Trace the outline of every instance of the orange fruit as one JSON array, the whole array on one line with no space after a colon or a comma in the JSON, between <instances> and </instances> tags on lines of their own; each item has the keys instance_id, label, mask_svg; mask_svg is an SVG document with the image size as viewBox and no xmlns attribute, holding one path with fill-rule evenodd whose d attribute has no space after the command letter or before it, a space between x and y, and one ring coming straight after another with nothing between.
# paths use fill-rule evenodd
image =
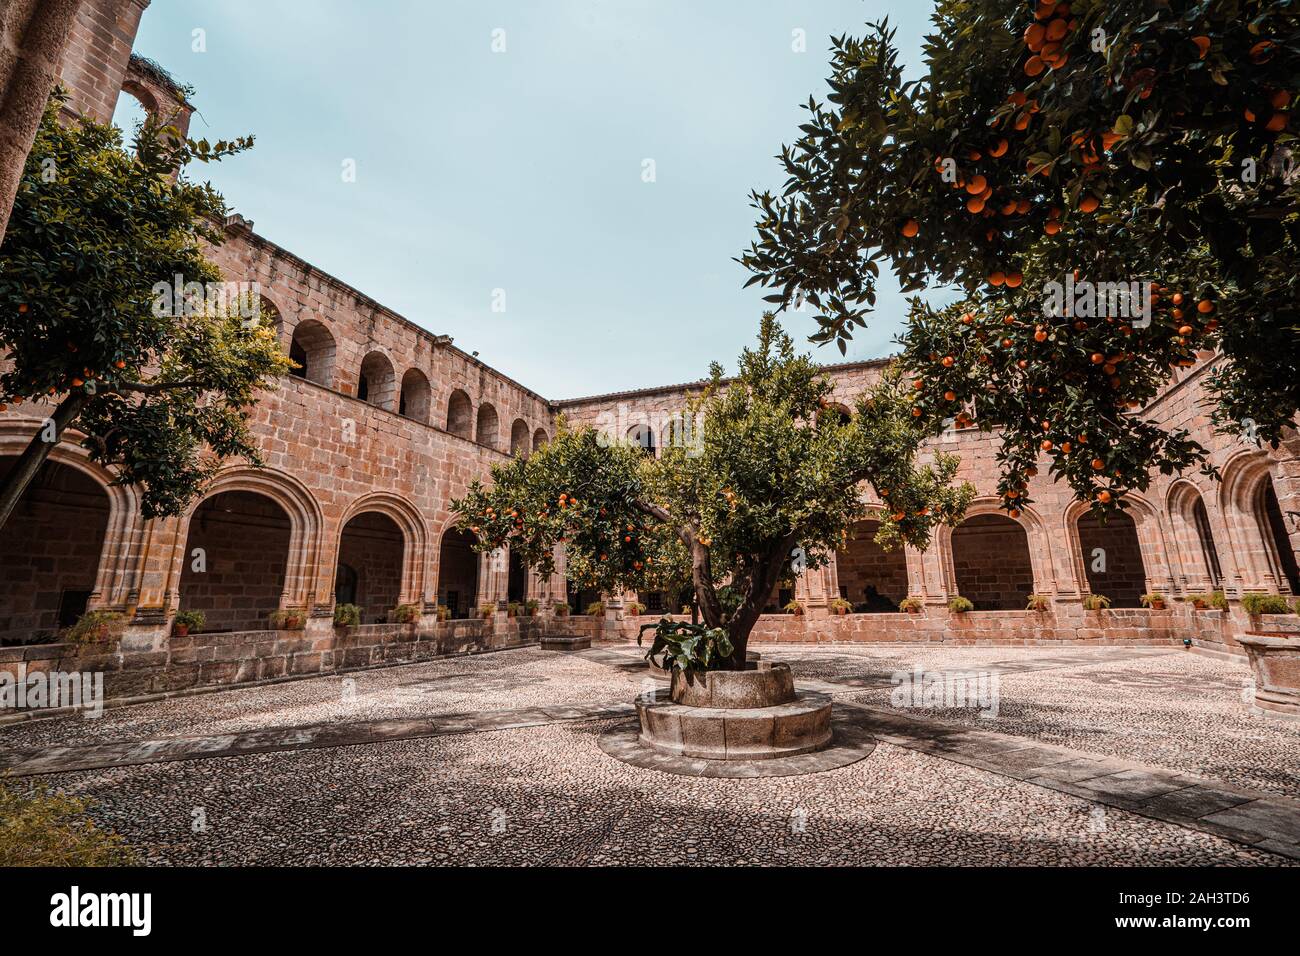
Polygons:
<instances>
[{"instance_id":1,"label":"orange fruit","mask_svg":"<svg viewBox=\"0 0 1300 956\"><path fill-rule=\"evenodd\" d=\"M1202 314L1208 314L1214 311L1214 304L1210 300L1206 299L1199 302L1197 308L1198 312Z\"/></svg>"},{"instance_id":2,"label":"orange fruit","mask_svg":"<svg viewBox=\"0 0 1300 956\"><path fill-rule=\"evenodd\" d=\"M1180 336L1190 336L1194 330L1190 325L1185 325L1180 327L1178 331Z\"/></svg>"},{"instance_id":3,"label":"orange fruit","mask_svg":"<svg viewBox=\"0 0 1300 956\"><path fill-rule=\"evenodd\" d=\"M1091 194L1086 194L1079 200L1079 208L1081 212L1088 213L1094 212L1100 205L1099 199Z\"/></svg>"},{"instance_id":4,"label":"orange fruit","mask_svg":"<svg viewBox=\"0 0 1300 956\"><path fill-rule=\"evenodd\" d=\"M1039 342L1047 341L1048 333L1040 327L1035 331L1034 336L1035 340Z\"/></svg>"},{"instance_id":5,"label":"orange fruit","mask_svg":"<svg viewBox=\"0 0 1300 956\"><path fill-rule=\"evenodd\" d=\"M1047 25L1046 34L1046 39L1050 42L1057 42L1063 39L1066 35L1068 31L1068 27L1066 21L1062 19L1054 19Z\"/></svg>"},{"instance_id":6,"label":"orange fruit","mask_svg":"<svg viewBox=\"0 0 1300 956\"><path fill-rule=\"evenodd\" d=\"M918 407L913 407L912 411L913 417L920 417L922 414L922 410Z\"/></svg>"},{"instance_id":7,"label":"orange fruit","mask_svg":"<svg viewBox=\"0 0 1300 956\"><path fill-rule=\"evenodd\" d=\"M1011 508L1008 513L1011 518L1016 518L1020 517L1021 513L1020 509L1016 508Z\"/></svg>"},{"instance_id":8,"label":"orange fruit","mask_svg":"<svg viewBox=\"0 0 1300 956\"><path fill-rule=\"evenodd\" d=\"M1092 469L1100 471L1104 468L1104 462L1101 458L1096 458L1092 460L1091 465Z\"/></svg>"},{"instance_id":9,"label":"orange fruit","mask_svg":"<svg viewBox=\"0 0 1300 956\"><path fill-rule=\"evenodd\" d=\"M942 363L945 367L952 367L955 361L953 357L949 355L943 358Z\"/></svg>"},{"instance_id":10,"label":"orange fruit","mask_svg":"<svg viewBox=\"0 0 1300 956\"><path fill-rule=\"evenodd\" d=\"M1027 199L1019 199L1016 204L1016 211L1020 214L1025 214L1031 209L1031 202Z\"/></svg>"},{"instance_id":11,"label":"orange fruit","mask_svg":"<svg viewBox=\"0 0 1300 956\"><path fill-rule=\"evenodd\" d=\"M1276 112L1265 125L1266 130L1273 132L1280 132L1286 129L1289 121L1289 114L1286 112Z\"/></svg>"},{"instance_id":12,"label":"orange fruit","mask_svg":"<svg viewBox=\"0 0 1300 956\"><path fill-rule=\"evenodd\" d=\"M1249 52L1250 59L1257 64L1262 64L1272 58L1272 49L1276 44L1270 40L1263 40L1252 46Z\"/></svg>"},{"instance_id":13,"label":"orange fruit","mask_svg":"<svg viewBox=\"0 0 1300 956\"><path fill-rule=\"evenodd\" d=\"M1059 222L1053 220L1046 223L1044 227L1045 233L1049 235L1055 235L1059 233L1062 227Z\"/></svg>"},{"instance_id":14,"label":"orange fruit","mask_svg":"<svg viewBox=\"0 0 1300 956\"><path fill-rule=\"evenodd\" d=\"M1105 356L1100 353L1092 353L1090 359L1093 364L1102 364L1105 360Z\"/></svg>"},{"instance_id":15,"label":"orange fruit","mask_svg":"<svg viewBox=\"0 0 1300 956\"><path fill-rule=\"evenodd\" d=\"M1024 39L1027 46L1032 52L1037 52L1043 44L1046 36L1046 29L1041 23L1035 22L1026 29L1024 35Z\"/></svg>"},{"instance_id":16,"label":"orange fruit","mask_svg":"<svg viewBox=\"0 0 1300 956\"><path fill-rule=\"evenodd\" d=\"M1112 497L1110 492L1106 490L1102 490L1098 495L1098 500L1104 503L1109 503Z\"/></svg>"},{"instance_id":17,"label":"orange fruit","mask_svg":"<svg viewBox=\"0 0 1300 956\"><path fill-rule=\"evenodd\" d=\"M923 380L919 379L915 379L913 383L915 389L920 391L923 387Z\"/></svg>"},{"instance_id":18,"label":"orange fruit","mask_svg":"<svg viewBox=\"0 0 1300 956\"><path fill-rule=\"evenodd\" d=\"M1034 55L1027 60L1024 66L1024 73L1032 78L1040 75L1046 70L1046 65L1040 56Z\"/></svg>"},{"instance_id":19,"label":"orange fruit","mask_svg":"<svg viewBox=\"0 0 1300 956\"><path fill-rule=\"evenodd\" d=\"M1019 272L1012 272L1006 275L1006 285L1010 288L1018 288L1023 282L1023 275Z\"/></svg>"},{"instance_id":20,"label":"orange fruit","mask_svg":"<svg viewBox=\"0 0 1300 956\"><path fill-rule=\"evenodd\" d=\"M1054 446L1053 442L1049 439L1044 439L1040 446L1042 450L1047 451L1051 451Z\"/></svg>"},{"instance_id":21,"label":"orange fruit","mask_svg":"<svg viewBox=\"0 0 1300 956\"><path fill-rule=\"evenodd\" d=\"M1273 107L1278 110L1284 110L1289 105L1291 98L1291 94L1285 90L1278 90L1273 95L1270 102Z\"/></svg>"},{"instance_id":22,"label":"orange fruit","mask_svg":"<svg viewBox=\"0 0 1300 956\"><path fill-rule=\"evenodd\" d=\"M23 303L18 306L18 312L21 314L25 314L28 310L29 306L25 303Z\"/></svg>"},{"instance_id":23,"label":"orange fruit","mask_svg":"<svg viewBox=\"0 0 1300 956\"><path fill-rule=\"evenodd\" d=\"M994 146L990 147L989 154L995 158L999 158L1007 153L1009 145L1007 140L1004 138L998 141ZM1279 109L1286 105L1284 102Z\"/></svg>"},{"instance_id":24,"label":"orange fruit","mask_svg":"<svg viewBox=\"0 0 1300 956\"><path fill-rule=\"evenodd\" d=\"M1017 131L1023 131L1027 129L1030 123L1030 117L1028 113L1021 113L1015 118L1014 127Z\"/></svg>"},{"instance_id":25,"label":"orange fruit","mask_svg":"<svg viewBox=\"0 0 1300 956\"><path fill-rule=\"evenodd\" d=\"M995 287L1001 287L1006 281L1006 274L999 270L991 273L988 277L989 284Z\"/></svg>"},{"instance_id":26,"label":"orange fruit","mask_svg":"<svg viewBox=\"0 0 1300 956\"><path fill-rule=\"evenodd\" d=\"M908 219L901 228L902 235L908 238L915 237L919 231L919 223L914 219Z\"/></svg>"},{"instance_id":27,"label":"orange fruit","mask_svg":"<svg viewBox=\"0 0 1300 956\"><path fill-rule=\"evenodd\" d=\"M955 392L949 390L944 393L944 397L946 401L951 402L955 401L956 397Z\"/></svg>"},{"instance_id":28,"label":"orange fruit","mask_svg":"<svg viewBox=\"0 0 1300 956\"><path fill-rule=\"evenodd\" d=\"M967 200L966 205L968 212L975 214L982 212L985 208L985 201L977 196L975 196Z\"/></svg>"},{"instance_id":29,"label":"orange fruit","mask_svg":"<svg viewBox=\"0 0 1300 956\"><path fill-rule=\"evenodd\" d=\"M1205 58L1209 51L1211 44L1210 37L1201 35L1192 38L1192 42L1197 46L1200 52L1199 55L1201 59Z\"/></svg>"},{"instance_id":30,"label":"orange fruit","mask_svg":"<svg viewBox=\"0 0 1300 956\"><path fill-rule=\"evenodd\" d=\"M982 175L976 174L967 183L966 190L970 195L977 195L983 192L988 185L986 178Z\"/></svg>"}]
</instances>

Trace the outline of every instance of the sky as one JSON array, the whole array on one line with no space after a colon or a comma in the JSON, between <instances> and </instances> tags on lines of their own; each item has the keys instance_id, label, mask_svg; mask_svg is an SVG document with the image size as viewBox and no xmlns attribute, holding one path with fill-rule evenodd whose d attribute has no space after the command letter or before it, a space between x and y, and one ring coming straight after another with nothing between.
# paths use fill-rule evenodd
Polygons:
<instances>
[{"instance_id":1,"label":"sky","mask_svg":"<svg viewBox=\"0 0 1300 956\"><path fill-rule=\"evenodd\" d=\"M736 354L753 339L763 307L759 286L741 289L749 275L734 259L754 238L750 188L777 190L785 178L774 155L796 137L809 94L824 99L830 35L861 32L865 23L889 15L905 62L915 74L932 4L921 0L284 0L153 0L144 15L135 48L196 89L191 136L214 140L252 133L254 150L190 174L211 181L258 233L328 272L552 400L695 380L716 360L733 369ZM888 355L901 326L906 304L886 273L871 326L850 344L847 361ZM820 361L843 361L836 348L806 344L816 325L809 314L792 314L782 322ZM125 96L118 117L130 116Z\"/></svg>"}]
</instances>

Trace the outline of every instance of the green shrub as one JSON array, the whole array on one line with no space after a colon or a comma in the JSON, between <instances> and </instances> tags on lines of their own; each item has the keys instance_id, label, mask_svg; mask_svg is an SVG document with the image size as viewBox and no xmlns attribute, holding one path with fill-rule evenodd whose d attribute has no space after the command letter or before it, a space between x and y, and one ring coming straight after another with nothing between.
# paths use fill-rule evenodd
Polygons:
<instances>
[{"instance_id":1,"label":"green shrub","mask_svg":"<svg viewBox=\"0 0 1300 956\"><path fill-rule=\"evenodd\" d=\"M204 613L200 611L178 611L174 617L173 622L173 627L184 627L191 631L197 631L202 629L206 623L206 617Z\"/></svg>"},{"instance_id":2,"label":"green shrub","mask_svg":"<svg viewBox=\"0 0 1300 956\"><path fill-rule=\"evenodd\" d=\"M1107 609L1111 608L1111 601L1107 596L1099 594L1089 594L1084 596L1082 603L1084 610L1095 611Z\"/></svg>"},{"instance_id":3,"label":"green shrub","mask_svg":"<svg viewBox=\"0 0 1300 956\"><path fill-rule=\"evenodd\" d=\"M100 610L86 612L63 634L66 641L77 643L95 643L108 641L120 636L127 623L126 616L120 612Z\"/></svg>"},{"instance_id":4,"label":"green shrub","mask_svg":"<svg viewBox=\"0 0 1300 956\"><path fill-rule=\"evenodd\" d=\"M1047 611L1050 606L1050 600L1048 596L1035 593L1030 593L1027 604L1027 610L1043 612Z\"/></svg>"},{"instance_id":5,"label":"green shrub","mask_svg":"<svg viewBox=\"0 0 1300 956\"><path fill-rule=\"evenodd\" d=\"M271 628L277 630L302 630L305 626L306 615L302 609L280 609L273 612L268 616Z\"/></svg>"},{"instance_id":6,"label":"green shrub","mask_svg":"<svg viewBox=\"0 0 1300 956\"><path fill-rule=\"evenodd\" d=\"M1280 595L1270 594L1249 593L1243 596L1240 603L1243 610L1251 616L1257 616L1263 614L1286 614L1291 612L1291 608L1286 599Z\"/></svg>"},{"instance_id":7,"label":"green shrub","mask_svg":"<svg viewBox=\"0 0 1300 956\"><path fill-rule=\"evenodd\" d=\"M605 606L603 601L597 601L589 604L585 613L589 616L596 616L603 615L605 611Z\"/></svg>"},{"instance_id":8,"label":"green shrub","mask_svg":"<svg viewBox=\"0 0 1300 956\"><path fill-rule=\"evenodd\" d=\"M360 624L361 616L361 611L359 607L353 604L345 604L336 604L333 614L333 622L336 627L342 627L356 625Z\"/></svg>"},{"instance_id":9,"label":"green shrub","mask_svg":"<svg viewBox=\"0 0 1300 956\"><path fill-rule=\"evenodd\" d=\"M401 624L405 624L413 622L417 620L420 614L419 608L412 604L400 604L392 610L390 617L393 622Z\"/></svg>"},{"instance_id":10,"label":"green shrub","mask_svg":"<svg viewBox=\"0 0 1300 956\"><path fill-rule=\"evenodd\" d=\"M1209 603L1211 607L1217 610L1226 611L1229 607L1229 603L1223 590L1216 590L1211 593Z\"/></svg>"},{"instance_id":11,"label":"green shrub","mask_svg":"<svg viewBox=\"0 0 1300 956\"><path fill-rule=\"evenodd\" d=\"M0 785L0 867L130 866L136 863L133 852L118 835L99 827L86 816L89 801L65 796L42 789L29 796L22 796Z\"/></svg>"},{"instance_id":12,"label":"green shrub","mask_svg":"<svg viewBox=\"0 0 1300 956\"><path fill-rule=\"evenodd\" d=\"M961 596L954 596L948 603L949 610L954 613L966 613L974 610L974 604L968 599Z\"/></svg>"}]
</instances>

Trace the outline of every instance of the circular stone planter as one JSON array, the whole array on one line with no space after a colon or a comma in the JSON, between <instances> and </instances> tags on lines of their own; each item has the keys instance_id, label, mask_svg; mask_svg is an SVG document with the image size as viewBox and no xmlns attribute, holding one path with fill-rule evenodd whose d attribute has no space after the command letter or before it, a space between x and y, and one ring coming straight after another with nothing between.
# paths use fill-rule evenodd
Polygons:
<instances>
[{"instance_id":1,"label":"circular stone planter","mask_svg":"<svg viewBox=\"0 0 1300 956\"><path fill-rule=\"evenodd\" d=\"M740 671L711 671L688 680L682 672L674 671L668 698L651 701L637 700L636 707L640 726L639 743L662 753L714 761L757 761L790 757L822 750L831 745L831 699L825 694L796 691L788 664L759 661Z\"/></svg>"},{"instance_id":2,"label":"circular stone planter","mask_svg":"<svg viewBox=\"0 0 1300 956\"><path fill-rule=\"evenodd\" d=\"M1254 706L1256 712L1268 716L1282 716L1300 719L1300 634L1281 632L1264 633L1252 632L1239 637L1238 641L1246 651L1255 677Z\"/></svg>"}]
</instances>

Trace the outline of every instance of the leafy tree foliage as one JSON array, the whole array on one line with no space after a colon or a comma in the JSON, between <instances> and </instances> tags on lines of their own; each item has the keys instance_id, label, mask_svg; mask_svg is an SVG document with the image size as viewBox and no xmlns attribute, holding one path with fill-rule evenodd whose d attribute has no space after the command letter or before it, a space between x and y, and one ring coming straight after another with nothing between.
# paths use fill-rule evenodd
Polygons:
<instances>
[{"instance_id":1,"label":"leafy tree foliage","mask_svg":"<svg viewBox=\"0 0 1300 956\"><path fill-rule=\"evenodd\" d=\"M209 184L195 184L173 173L191 160L214 161L251 146L251 139L216 144L182 139L175 128L145 124L136 136L134 157L123 149L119 130L86 120L65 126L57 119L62 96L53 97L28 158L0 258L0 352L8 354L0 379L0 408L43 400L56 408L0 485L1 526L60 435L74 427L94 459L114 467L121 483L139 486L145 516L178 514L228 456L259 460L245 423L257 391L271 386L291 366L257 305L199 297L160 308L156 284L218 283L222 275L203 255L202 243L219 244L225 204Z\"/></svg>"},{"instance_id":2,"label":"leafy tree foliage","mask_svg":"<svg viewBox=\"0 0 1300 956\"><path fill-rule=\"evenodd\" d=\"M656 589L689 575L705 626L725 628L733 652L710 666L737 666L744 658L748 635L781 580L824 565L855 522L869 515L859 485L867 481L888 504L878 537L882 544L927 547L934 526L959 522L974 492L970 485L953 486L958 460L942 453L926 466L915 460L924 435L912 411L908 385L893 368L859 398L855 414L846 421L828 405L832 384L807 355L797 355L773 316L763 318L757 346L742 353L737 376L728 380L715 362L709 387L688 409L698 440L669 446L661 458L647 458L637 447L611 442L591 429L564 430L534 455L494 468L490 490L476 483L454 506L462 528L476 535L480 551L507 546L544 575L554 572L554 545L564 544L571 579L604 591Z\"/></svg>"},{"instance_id":3,"label":"leafy tree foliage","mask_svg":"<svg viewBox=\"0 0 1300 956\"><path fill-rule=\"evenodd\" d=\"M872 310L881 263L888 261L908 293L935 282L965 290L965 301L937 310L914 298L902 359L916 379L916 406L930 426L960 418L1002 431L1005 508L1023 506L1025 482L1045 451L1052 473L1100 510L1122 506L1124 492L1147 487L1151 470L1182 471L1206 460L1206 451L1183 431L1146 421L1142 409L1177 372L1221 352L1206 377L1219 427L1275 443L1300 406L1300 278L1295 267L1300 225L1300 178L1294 174L1292 109L1300 80L1300 20L1289 0L980 0L939 0L924 50L925 76L905 81L888 23L872 24L863 38L834 38L827 104L809 100L801 138L779 157L790 177L781 196L754 193L759 237L740 259L782 308L802 298L819 308L817 341L844 343ZM1048 286L1069 279L1082 284L1127 283L1152 296L1150 311L1109 300L1097 309L1053 301Z\"/></svg>"}]
</instances>

